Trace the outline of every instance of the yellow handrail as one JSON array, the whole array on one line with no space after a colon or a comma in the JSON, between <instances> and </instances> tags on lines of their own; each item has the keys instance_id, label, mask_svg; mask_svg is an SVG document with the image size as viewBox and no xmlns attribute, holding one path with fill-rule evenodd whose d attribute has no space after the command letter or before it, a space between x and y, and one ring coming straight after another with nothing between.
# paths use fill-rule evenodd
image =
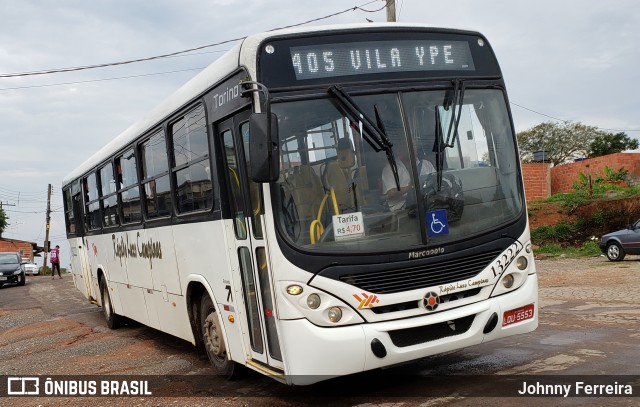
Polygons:
<instances>
[{"instance_id":1,"label":"yellow handrail","mask_svg":"<svg viewBox=\"0 0 640 407\"><path fill-rule=\"evenodd\" d=\"M332 186L330 189L334 211L334 215L339 215L339 213L337 201L335 194L334 188Z\"/></svg>"},{"instance_id":2,"label":"yellow handrail","mask_svg":"<svg viewBox=\"0 0 640 407\"><path fill-rule=\"evenodd\" d=\"M321 221L320 221L324 207L329 196L331 196L334 212L335 216L339 214L337 201L334 189L330 187L330 192L325 194L321 203L319 207L316 219L311 222L310 229L310 238L311 244L316 244L316 243L324 232L324 227Z\"/></svg>"},{"instance_id":3,"label":"yellow handrail","mask_svg":"<svg viewBox=\"0 0 640 407\"><path fill-rule=\"evenodd\" d=\"M311 222L310 229L310 238L311 244L316 244L316 242L320 237L324 231L324 227L320 220L322 211L329 195L325 194L321 203L318 210L317 218Z\"/></svg>"}]
</instances>

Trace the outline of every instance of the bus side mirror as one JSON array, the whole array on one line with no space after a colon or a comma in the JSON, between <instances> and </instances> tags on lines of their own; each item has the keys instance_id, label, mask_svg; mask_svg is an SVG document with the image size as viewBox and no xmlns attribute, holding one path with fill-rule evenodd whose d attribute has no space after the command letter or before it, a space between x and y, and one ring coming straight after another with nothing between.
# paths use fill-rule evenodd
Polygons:
<instances>
[{"instance_id":1,"label":"bus side mirror","mask_svg":"<svg viewBox=\"0 0 640 407\"><path fill-rule=\"evenodd\" d=\"M249 148L250 152L251 178L254 182L273 182L278 180L279 176L279 159L278 136L277 117L274 113L269 116L265 113L252 113L249 121L250 129L250 144Z\"/></svg>"}]
</instances>

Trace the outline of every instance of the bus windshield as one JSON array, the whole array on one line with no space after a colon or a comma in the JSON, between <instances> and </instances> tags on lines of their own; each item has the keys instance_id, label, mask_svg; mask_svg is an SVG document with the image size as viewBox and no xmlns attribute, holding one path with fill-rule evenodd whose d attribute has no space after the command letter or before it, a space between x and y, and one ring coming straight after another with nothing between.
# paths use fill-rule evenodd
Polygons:
<instances>
[{"instance_id":1,"label":"bus windshield","mask_svg":"<svg viewBox=\"0 0 640 407\"><path fill-rule=\"evenodd\" d=\"M521 213L523 206L522 191L518 184L516 149L503 91L494 89L467 89L458 105L451 105L451 91L442 90L401 92L352 96L357 114L346 112L340 101L331 96L321 99L273 103L272 110L278 117L280 144L280 175L274 200L274 210L278 227L289 243L305 250L321 251L380 252L436 247L482 234L512 221ZM393 157L387 157L388 149L372 141L382 139L390 143ZM367 134L373 126L380 135Z\"/></svg>"}]
</instances>

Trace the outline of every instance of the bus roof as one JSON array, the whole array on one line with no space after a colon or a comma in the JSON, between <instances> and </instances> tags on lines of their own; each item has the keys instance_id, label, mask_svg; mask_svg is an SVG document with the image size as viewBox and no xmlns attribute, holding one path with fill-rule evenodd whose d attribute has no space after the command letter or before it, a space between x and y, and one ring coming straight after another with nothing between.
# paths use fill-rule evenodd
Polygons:
<instances>
[{"instance_id":1,"label":"bus roof","mask_svg":"<svg viewBox=\"0 0 640 407\"><path fill-rule=\"evenodd\" d=\"M358 24L346 24L288 28L255 34L247 37L241 42L228 51L167 98L145 116L132 125L64 177L63 182L63 187L89 171L145 133L151 130L173 113L200 96L210 88L243 65L247 69L252 78L256 77L255 69L258 50L260 45L265 39L290 35L318 32L343 31L369 29L425 29L446 32L472 32L437 28L426 25L401 23L360 23Z\"/></svg>"}]
</instances>

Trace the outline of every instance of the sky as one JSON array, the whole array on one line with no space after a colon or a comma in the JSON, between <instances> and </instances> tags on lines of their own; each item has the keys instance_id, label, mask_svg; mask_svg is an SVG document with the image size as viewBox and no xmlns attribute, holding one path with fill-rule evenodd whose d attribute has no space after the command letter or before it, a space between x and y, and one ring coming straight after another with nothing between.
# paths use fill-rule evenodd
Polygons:
<instances>
[{"instance_id":1,"label":"sky","mask_svg":"<svg viewBox=\"0 0 640 407\"><path fill-rule=\"evenodd\" d=\"M640 138L640 50L640 3L636 0L597 1L593 0L546 0L526 1L500 0L396 0L397 21L479 31L487 37L499 60L506 83L516 130L523 131L545 121L575 121L613 132L623 131L633 138ZM0 199L11 223L2 236L44 244L47 185L53 185L50 241L61 246L62 267L70 263L65 234L61 186L63 177L141 117L230 48L234 43L192 51L189 55L97 69L51 74L0 78ZM386 21L386 11L369 12L383 8L383 0L324 0L320 2L293 0L157 0L151 1L85 0L0 0L0 75L116 62L167 54L334 15L305 25L376 22Z\"/></svg>"}]
</instances>

